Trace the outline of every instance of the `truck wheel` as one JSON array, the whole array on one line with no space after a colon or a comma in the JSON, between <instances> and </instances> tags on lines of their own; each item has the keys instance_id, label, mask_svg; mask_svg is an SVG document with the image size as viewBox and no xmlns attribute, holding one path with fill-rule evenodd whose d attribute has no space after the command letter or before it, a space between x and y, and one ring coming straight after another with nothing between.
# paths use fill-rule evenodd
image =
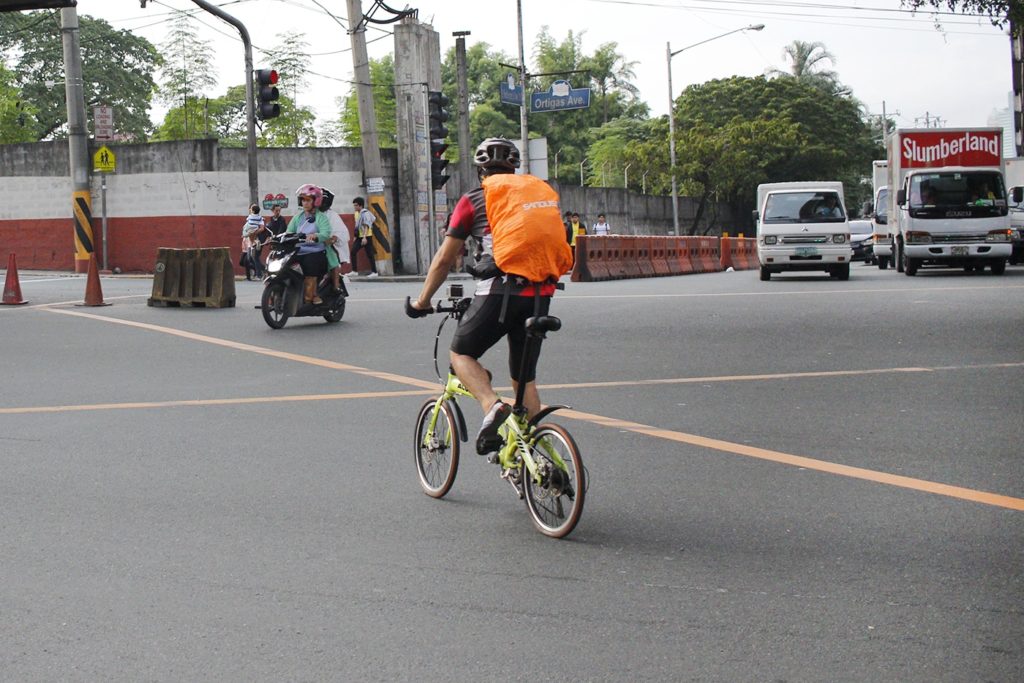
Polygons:
<instances>
[{"instance_id":1,"label":"truck wheel","mask_svg":"<svg viewBox=\"0 0 1024 683\"><path fill-rule=\"evenodd\" d=\"M901 244L898 242L894 242L893 247L893 261L898 273L904 273L904 262L903 260L904 256L902 252Z\"/></svg>"},{"instance_id":2,"label":"truck wheel","mask_svg":"<svg viewBox=\"0 0 1024 683\"><path fill-rule=\"evenodd\" d=\"M761 266L760 271L760 281L770 281L771 275L770 271L766 266Z\"/></svg>"},{"instance_id":3,"label":"truck wheel","mask_svg":"<svg viewBox=\"0 0 1024 683\"><path fill-rule=\"evenodd\" d=\"M992 261L990 265L992 274L995 275L1004 275L1006 268L1006 261L1001 259Z\"/></svg>"},{"instance_id":4,"label":"truck wheel","mask_svg":"<svg viewBox=\"0 0 1024 683\"><path fill-rule=\"evenodd\" d=\"M915 276L919 266L919 259L907 257L904 252L902 255L903 267L904 273L908 276Z\"/></svg>"},{"instance_id":5,"label":"truck wheel","mask_svg":"<svg viewBox=\"0 0 1024 683\"><path fill-rule=\"evenodd\" d=\"M878 256L878 268L881 270L887 270L889 263L889 256Z\"/></svg>"},{"instance_id":6,"label":"truck wheel","mask_svg":"<svg viewBox=\"0 0 1024 683\"><path fill-rule=\"evenodd\" d=\"M848 281L850 276L850 264L846 264L838 267L832 271L832 275L838 279L842 281Z\"/></svg>"}]
</instances>

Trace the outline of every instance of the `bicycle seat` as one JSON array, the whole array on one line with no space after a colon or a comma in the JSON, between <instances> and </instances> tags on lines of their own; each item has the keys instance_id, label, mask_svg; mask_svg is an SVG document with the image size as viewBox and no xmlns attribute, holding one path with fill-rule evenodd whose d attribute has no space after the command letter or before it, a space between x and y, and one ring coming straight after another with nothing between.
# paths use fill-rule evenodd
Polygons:
<instances>
[{"instance_id":1,"label":"bicycle seat","mask_svg":"<svg viewBox=\"0 0 1024 683\"><path fill-rule=\"evenodd\" d=\"M525 323L525 328L530 332L539 332L544 333L554 331L558 331L561 327L561 320L554 316L533 316L527 319Z\"/></svg>"}]
</instances>

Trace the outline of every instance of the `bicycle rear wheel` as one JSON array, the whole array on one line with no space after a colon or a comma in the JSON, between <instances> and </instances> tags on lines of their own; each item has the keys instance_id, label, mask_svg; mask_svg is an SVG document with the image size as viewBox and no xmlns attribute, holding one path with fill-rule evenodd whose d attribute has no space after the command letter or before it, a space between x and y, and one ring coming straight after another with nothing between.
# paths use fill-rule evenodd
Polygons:
<instances>
[{"instance_id":1,"label":"bicycle rear wheel","mask_svg":"<svg viewBox=\"0 0 1024 683\"><path fill-rule=\"evenodd\" d=\"M554 424L544 424L535 428L531 455L538 467L540 481L535 480L524 466L523 485L526 503L535 527L542 533L553 538L564 538L574 529L582 513L586 490L586 475L579 449L571 435L561 426ZM561 458L565 466L564 470L556 464L555 455Z\"/></svg>"},{"instance_id":2,"label":"bicycle rear wheel","mask_svg":"<svg viewBox=\"0 0 1024 683\"><path fill-rule=\"evenodd\" d=\"M451 408L445 402L439 409L433 433L428 436L428 430L437 399L432 399L423 404L418 414L415 431L414 454L420 484L425 493L431 497L440 498L447 494L455 480L459 463L460 441L455 419Z\"/></svg>"}]
</instances>

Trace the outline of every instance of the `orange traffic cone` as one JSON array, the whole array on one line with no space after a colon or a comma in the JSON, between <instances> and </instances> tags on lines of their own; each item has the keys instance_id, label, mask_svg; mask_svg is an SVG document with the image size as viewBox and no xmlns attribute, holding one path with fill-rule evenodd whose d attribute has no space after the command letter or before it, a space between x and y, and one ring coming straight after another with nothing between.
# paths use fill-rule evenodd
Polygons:
<instances>
[{"instance_id":1,"label":"orange traffic cone","mask_svg":"<svg viewBox=\"0 0 1024 683\"><path fill-rule=\"evenodd\" d=\"M78 305L94 307L95 306L106 306L111 304L104 303L100 282L98 267L95 255L93 253L90 257L87 279L87 284L84 302Z\"/></svg>"},{"instance_id":2,"label":"orange traffic cone","mask_svg":"<svg viewBox=\"0 0 1024 683\"><path fill-rule=\"evenodd\" d=\"M10 252L2 300L0 300L0 304L5 305L17 305L29 303L23 300L17 271L15 254Z\"/></svg>"}]
</instances>

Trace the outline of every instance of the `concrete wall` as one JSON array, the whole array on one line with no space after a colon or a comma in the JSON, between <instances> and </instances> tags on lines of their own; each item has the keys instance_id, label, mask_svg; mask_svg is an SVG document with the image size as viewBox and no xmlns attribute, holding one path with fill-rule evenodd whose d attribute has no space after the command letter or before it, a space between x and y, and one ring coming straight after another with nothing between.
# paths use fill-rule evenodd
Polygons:
<instances>
[{"instance_id":1,"label":"concrete wall","mask_svg":"<svg viewBox=\"0 0 1024 683\"><path fill-rule=\"evenodd\" d=\"M106 192L109 266L132 272L151 272L159 246L185 248L229 246L236 264L240 248L240 236L249 201L247 154L244 149L221 148L214 139L135 145L109 145L116 158L116 173L106 176ZM0 146L0 195L8 199L0 205L0 243L3 251L16 253L19 268L73 270L74 243L67 143L42 143ZM337 196L335 208L342 214L351 214L351 198L364 195L361 150L349 148L285 149L259 149L259 196L283 193L290 201L283 213L288 218L296 212L294 192L299 185L310 182L330 188ZM102 253L101 175L91 177L93 228L98 258ZM383 150L387 188L396 187L394 150ZM397 202L397 196L388 196L388 202Z\"/></svg>"}]
</instances>

